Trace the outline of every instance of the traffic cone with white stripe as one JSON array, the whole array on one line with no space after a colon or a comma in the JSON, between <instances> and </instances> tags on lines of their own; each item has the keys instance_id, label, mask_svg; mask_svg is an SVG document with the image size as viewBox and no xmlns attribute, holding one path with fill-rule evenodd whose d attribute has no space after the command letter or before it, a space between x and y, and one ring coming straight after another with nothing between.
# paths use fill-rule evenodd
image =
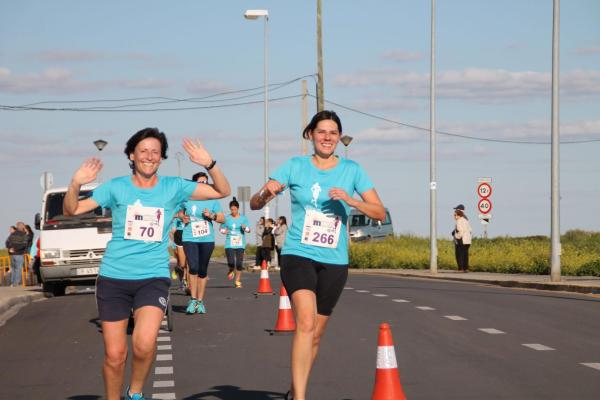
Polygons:
<instances>
[{"instance_id":1,"label":"traffic cone with white stripe","mask_svg":"<svg viewBox=\"0 0 600 400\"><path fill-rule=\"evenodd\" d=\"M273 291L270 283L268 271L267 264L265 260L263 260L262 263L261 268L261 272L257 294L273 294Z\"/></svg>"},{"instance_id":2,"label":"traffic cone with white stripe","mask_svg":"<svg viewBox=\"0 0 600 400\"><path fill-rule=\"evenodd\" d=\"M381 323L379 332L377 358L377 365L374 388L372 396L372 400L406 400L406 397L401 386L393 342L391 329L388 323Z\"/></svg>"},{"instance_id":3,"label":"traffic cone with white stripe","mask_svg":"<svg viewBox=\"0 0 600 400\"><path fill-rule=\"evenodd\" d=\"M284 285L283 286L283 282L280 287L280 296L278 316L274 332L291 332L296 330L296 326L293 314L291 307L291 303Z\"/></svg>"}]
</instances>

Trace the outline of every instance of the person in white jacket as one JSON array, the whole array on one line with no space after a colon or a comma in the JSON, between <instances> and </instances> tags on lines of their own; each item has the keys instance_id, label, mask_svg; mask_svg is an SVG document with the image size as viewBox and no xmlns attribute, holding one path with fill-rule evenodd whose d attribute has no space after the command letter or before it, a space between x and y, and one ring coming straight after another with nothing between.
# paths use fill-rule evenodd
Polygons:
<instances>
[{"instance_id":1,"label":"person in white jacket","mask_svg":"<svg viewBox=\"0 0 600 400\"><path fill-rule=\"evenodd\" d=\"M464 212L465 208L463 204L460 204L454 208L454 216L456 223L455 228L452 233L453 235L455 246L455 254L458 267L458 270L464 273L468 272L469 266L469 257L468 253L471 242L471 232L472 230L469 222Z\"/></svg>"}]
</instances>

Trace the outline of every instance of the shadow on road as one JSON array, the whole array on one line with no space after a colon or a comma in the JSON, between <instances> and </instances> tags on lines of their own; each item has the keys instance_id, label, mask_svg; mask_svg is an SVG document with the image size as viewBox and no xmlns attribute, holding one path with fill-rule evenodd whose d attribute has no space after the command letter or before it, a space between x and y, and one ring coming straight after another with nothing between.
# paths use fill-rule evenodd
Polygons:
<instances>
[{"instance_id":1,"label":"shadow on road","mask_svg":"<svg viewBox=\"0 0 600 400\"><path fill-rule=\"evenodd\" d=\"M101 398L101 396L97 395L75 395L67 398L67 400L97 400Z\"/></svg>"},{"instance_id":2,"label":"shadow on road","mask_svg":"<svg viewBox=\"0 0 600 400\"><path fill-rule=\"evenodd\" d=\"M212 399L214 398L222 400L266 400L283 399L285 394L286 393L281 393L252 390L244 390L237 386L229 385L221 385L219 386L214 386L211 391L195 394L184 398L183 400L191 400Z\"/></svg>"}]
</instances>

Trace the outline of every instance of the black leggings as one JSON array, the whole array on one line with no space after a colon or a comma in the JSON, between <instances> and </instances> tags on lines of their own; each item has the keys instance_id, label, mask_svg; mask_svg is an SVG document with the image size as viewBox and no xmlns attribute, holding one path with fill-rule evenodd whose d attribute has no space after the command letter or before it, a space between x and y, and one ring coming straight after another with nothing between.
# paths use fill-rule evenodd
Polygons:
<instances>
[{"instance_id":1,"label":"black leggings","mask_svg":"<svg viewBox=\"0 0 600 400\"><path fill-rule=\"evenodd\" d=\"M458 269L462 271L467 271L469 268L469 255L468 253L470 245L468 244L462 244L462 240L455 244L455 253Z\"/></svg>"},{"instance_id":2,"label":"black leggings","mask_svg":"<svg viewBox=\"0 0 600 400\"><path fill-rule=\"evenodd\" d=\"M242 271L243 267L244 249L242 248L226 248L225 251L228 265L230 270L238 269L238 271Z\"/></svg>"}]
</instances>

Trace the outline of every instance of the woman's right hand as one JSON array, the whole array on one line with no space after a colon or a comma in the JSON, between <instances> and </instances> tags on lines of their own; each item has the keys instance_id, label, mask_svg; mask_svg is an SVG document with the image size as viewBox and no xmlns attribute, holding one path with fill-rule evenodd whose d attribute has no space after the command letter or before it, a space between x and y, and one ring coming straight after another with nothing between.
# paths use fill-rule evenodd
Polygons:
<instances>
[{"instance_id":1,"label":"woman's right hand","mask_svg":"<svg viewBox=\"0 0 600 400\"><path fill-rule=\"evenodd\" d=\"M102 170L103 165L100 159L93 157L86 160L75 173L72 178L73 182L81 186L92 182L96 179L98 174Z\"/></svg>"}]
</instances>

